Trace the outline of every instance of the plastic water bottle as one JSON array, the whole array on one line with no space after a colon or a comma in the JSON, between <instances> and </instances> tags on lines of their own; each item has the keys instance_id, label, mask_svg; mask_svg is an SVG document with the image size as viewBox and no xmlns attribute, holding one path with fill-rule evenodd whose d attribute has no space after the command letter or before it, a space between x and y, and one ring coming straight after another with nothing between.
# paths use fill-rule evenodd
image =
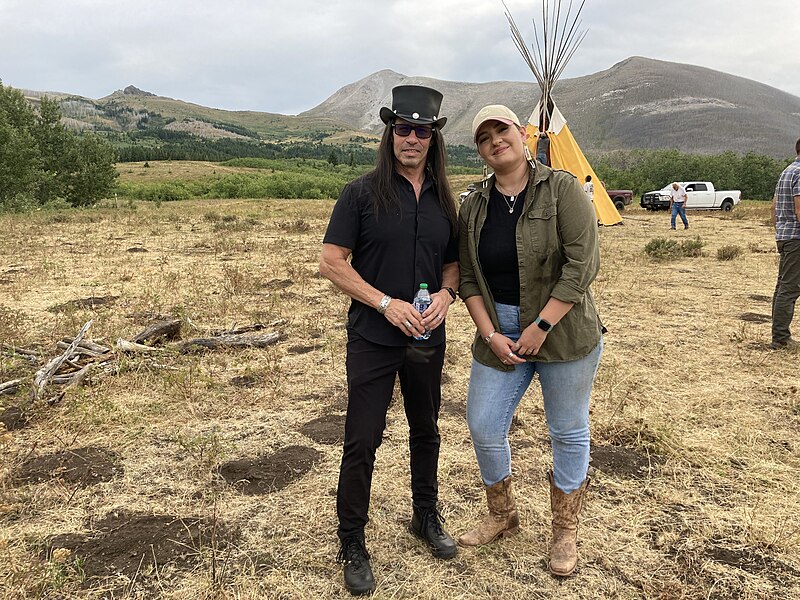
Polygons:
<instances>
[{"instance_id":1,"label":"plastic water bottle","mask_svg":"<svg viewBox=\"0 0 800 600\"><path fill-rule=\"evenodd\" d=\"M420 283L419 289L413 300L413 306L417 309L420 314L424 313L431 304L432 300L429 292L427 283ZM429 338L431 334L431 330L426 330L422 336L414 336L414 339L420 340L424 340Z\"/></svg>"}]
</instances>

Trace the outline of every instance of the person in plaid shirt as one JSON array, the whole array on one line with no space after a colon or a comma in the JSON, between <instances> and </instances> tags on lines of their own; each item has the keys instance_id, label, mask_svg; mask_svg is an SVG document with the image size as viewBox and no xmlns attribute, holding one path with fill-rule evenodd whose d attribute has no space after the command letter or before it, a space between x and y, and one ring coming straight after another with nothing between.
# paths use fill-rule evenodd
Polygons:
<instances>
[{"instance_id":1,"label":"person in plaid shirt","mask_svg":"<svg viewBox=\"0 0 800 600\"><path fill-rule=\"evenodd\" d=\"M795 303L800 294L800 138L794 146L798 157L782 173L778 181L772 204L772 218L775 226L777 247L780 257L778 276L772 304L772 349L797 348L800 344L791 337L790 327L794 314Z\"/></svg>"}]
</instances>

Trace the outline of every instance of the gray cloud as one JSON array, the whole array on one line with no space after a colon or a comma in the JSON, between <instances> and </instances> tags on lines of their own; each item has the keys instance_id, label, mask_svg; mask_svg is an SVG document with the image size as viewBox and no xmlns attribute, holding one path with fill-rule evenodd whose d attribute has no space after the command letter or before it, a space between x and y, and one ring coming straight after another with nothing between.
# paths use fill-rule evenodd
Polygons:
<instances>
[{"instance_id":1,"label":"gray cloud","mask_svg":"<svg viewBox=\"0 0 800 600\"><path fill-rule=\"evenodd\" d=\"M496 80L532 81L532 77L513 44L500 0L391 0L382 2L310 0L144 1L122 5L99 0L1 0L0 7L0 77L6 85L41 90L65 91L98 98L130 84L156 93L219 108L295 114L317 105L340 87L382 69L449 80L481 82ZM772 0L755 3L679 0L636 4L626 0L587 0L582 23L590 31L564 76L572 77L593 73L634 55L699 65L747 77L800 96L793 42L800 17L800 3ZM527 41L533 42L532 18L540 18L539 4L531 0L506 0Z\"/></svg>"}]
</instances>

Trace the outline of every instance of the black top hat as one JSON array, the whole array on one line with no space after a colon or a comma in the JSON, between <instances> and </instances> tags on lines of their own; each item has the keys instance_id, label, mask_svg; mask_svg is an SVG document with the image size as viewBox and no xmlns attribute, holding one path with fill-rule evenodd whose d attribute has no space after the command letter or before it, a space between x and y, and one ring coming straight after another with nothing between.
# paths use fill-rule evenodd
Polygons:
<instances>
[{"instance_id":1,"label":"black top hat","mask_svg":"<svg viewBox=\"0 0 800 600\"><path fill-rule=\"evenodd\" d=\"M438 117L443 97L441 93L433 89L421 86L411 85L401 85L392 89L392 108L382 107L380 111L380 117L385 124L396 118L400 118L413 124L430 124L440 129L444 127L448 117Z\"/></svg>"}]
</instances>

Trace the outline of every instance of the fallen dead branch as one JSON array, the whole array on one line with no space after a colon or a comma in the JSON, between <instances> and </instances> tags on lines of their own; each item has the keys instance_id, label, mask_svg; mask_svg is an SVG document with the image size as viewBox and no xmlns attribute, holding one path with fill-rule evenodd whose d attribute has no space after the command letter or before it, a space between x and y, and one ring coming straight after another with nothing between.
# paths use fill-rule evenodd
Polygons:
<instances>
[{"instance_id":1,"label":"fallen dead branch","mask_svg":"<svg viewBox=\"0 0 800 600\"><path fill-rule=\"evenodd\" d=\"M175 339L179 337L182 320L181 322L180 318L156 323L148 327L132 339L132 343L141 344L147 341L153 342L162 339Z\"/></svg>"},{"instance_id":2,"label":"fallen dead branch","mask_svg":"<svg viewBox=\"0 0 800 600\"><path fill-rule=\"evenodd\" d=\"M75 350L90 328L94 321L90 319L83 327L77 336L68 346L64 353L54 358L35 374L33 399L35 400L41 397L49 381L58 370L62 364L73 356Z\"/></svg>"},{"instance_id":3,"label":"fallen dead branch","mask_svg":"<svg viewBox=\"0 0 800 600\"><path fill-rule=\"evenodd\" d=\"M201 348L208 349L251 348L262 348L272 345L278 341L282 336L278 333L268 333L260 335L236 334L226 335L204 338L196 338L185 341L179 346L182 352L190 352Z\"/></svg>"},{"instance_id":4,"label":"fallen dead branch","mask_svg":"<svg viewBox=\"0 0 800 600\"><path fill-rule=\"evenodd\" d=\"M3 352L12 356L17 355L34 364L39 364L39 355L36 351L5 344L0 344L0 348Z\"/></svg>"},{"instance_id":5,"label":"fallen dead branch","mask_svg":"<svg viewBox=\"0 0 800 600\"><path fill-rule=\"evenodd\" d=\"M216 337L223 336L236 335L256 331L260 331L269 328L273 328L287 323L287 319L279 319L266 324L256 323L251 325L243 326L236 329L235 325L229 330L216 330L212 331L212 336Z\"/></svg>"},{"instance_id":6,"label":"fallen dead branch","mask_svg":"<svg viewBox=\"0 0 800 600\"><path fill-rule=\"evenodd\" d=\"M0 383L0 394L11 394L15 393L21 384L21 380L17 379L18 380L13 380L2 383Z\"/></svg>"},{"instance_id":7,"label":"fallen dead branch","mask_svg":"<svg viewBox=\"0 0 800 600\"><path fill-rule=\"evenodd\" d=\"M161 349L134 342L129 341L119 337L115 345L116 349L122 352L131 353L161 352Z\"/></svg>"}]
</instances>

